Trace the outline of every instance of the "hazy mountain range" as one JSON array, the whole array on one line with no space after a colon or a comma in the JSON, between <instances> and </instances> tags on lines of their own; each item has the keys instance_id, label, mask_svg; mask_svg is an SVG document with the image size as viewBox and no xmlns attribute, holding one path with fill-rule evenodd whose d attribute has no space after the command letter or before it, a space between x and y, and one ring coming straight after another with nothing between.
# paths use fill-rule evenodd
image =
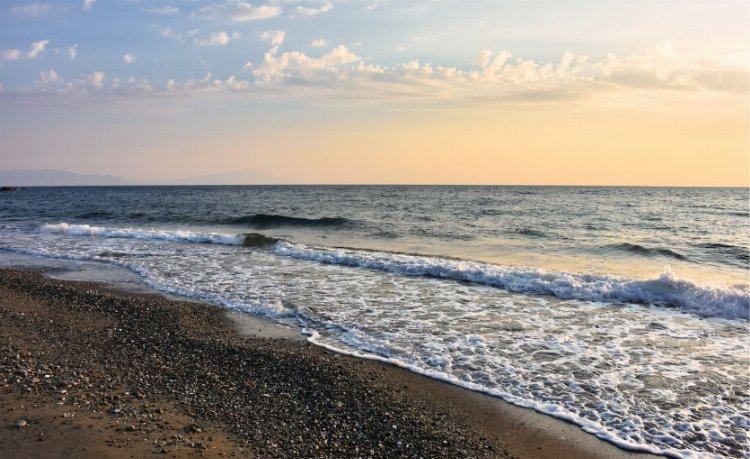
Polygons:
<instances>
[{"instance_id":1,"label":"hazy mountain range","mask_svg":"<svg viewBox=\"0 0 750 459\"><path fill-rule=\"evenodd\" d=\"M131 181L111 175L83 174L62 170L0 170L0 186L81 186L134 185L223 185L266 184L279 183L277 179L262 172L248 170L201 176L190 177L168 181L146 182Z\"/></svg>"}]
</instances>

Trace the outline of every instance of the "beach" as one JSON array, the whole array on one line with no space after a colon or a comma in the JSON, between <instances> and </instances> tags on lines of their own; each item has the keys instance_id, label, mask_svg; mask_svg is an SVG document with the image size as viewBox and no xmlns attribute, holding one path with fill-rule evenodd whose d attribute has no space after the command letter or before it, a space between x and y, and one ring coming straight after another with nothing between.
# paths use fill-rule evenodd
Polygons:
<instances>
[{"instance_id":1,"label":"beach","mask_svg":"<svg viewBox=\"0 0 750 459\"><path fill-rule=\"evenodd\" d=\"M237 324L223 309L208 304L170 300L162 296L111 291L91 284L50 279L35 271L0 270L0 457L137 457L153 455L222 457L638 457L582 432L578 427L385 364L336 354L291 336L266 338L273 325L259 321Z\"/></svg>"}]
</instances>

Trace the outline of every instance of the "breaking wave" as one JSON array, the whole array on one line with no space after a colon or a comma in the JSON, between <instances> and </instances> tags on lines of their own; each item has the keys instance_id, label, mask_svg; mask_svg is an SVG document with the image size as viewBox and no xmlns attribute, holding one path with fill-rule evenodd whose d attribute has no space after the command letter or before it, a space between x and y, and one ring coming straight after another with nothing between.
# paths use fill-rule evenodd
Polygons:
<instances>
[{"instance_id":1,"label":"breaking wave","mask_svg":"<svg viewBox=\"0 0 750 459\"><path fill-rule=\"evenodd\" d=\"M266 236L262 234L258 233L250 233L245 235L242 244L247 247L267 247L272 246L278 242L282 241L282 239Z\"/></svg>"},{"instance_id":2,"label":"breaking wave","mask_svg":"<svg viewBox=\"0 0 750 459\"><path fill-rule=\"evenodd\" d=\"M636 303L673 307L702 316L750 320L750 286L722 287L702 286L678 277L671 272L666 272L654 279L631 279L617 276L545 270L539 268L506 266L461 259L369 250L342 248L312 247L266 236L258 233L241 234L203 233L179 230L149 230L134 228L113 228L63 223L42 225L41 231L74 235L143 239L174 242L219 244L252 247L270 247L276 255L328 264L379 270L406 276L427 276L486 285L517 293L549 295L564 299L618 303Z\"/></svg>"},{"instance_id":3,"label":"breaking wave","mask_svg":"<svg viewBox=\"0 0 750 459\"><path fill-rule=\"evenodd\" d=\"M697 285L667 272L654 279L637 280L614 276L550 271L537 268L504 266L466 260L383 252L346 249L316 248L280 241L274 247L274 254L336 265L380 270L406 276L428 276L461 281L466 281L499 288L512 292L550 295L563 299L624 303L650 304L674 307L703 316L750 320L750 289L743 287L722 288Z\"/></svg>"},{"instance_id":4,"label":"breaking wave","mask_svg":"<svg viewBox=\"0 0 750 459\"><path fill-rule=\"evenodd\" d=\"M58 233L71 235L92 236L119 238L141 239L178 242L207 243L227 245L242 245L245 239L243 235L233 235L218 233L202 233L183 230L160 230L132 228L113 228L80 224L57 223L59 224L46 224L41 227L42 231L50 233Z\"/></svg>"}]
</instances>

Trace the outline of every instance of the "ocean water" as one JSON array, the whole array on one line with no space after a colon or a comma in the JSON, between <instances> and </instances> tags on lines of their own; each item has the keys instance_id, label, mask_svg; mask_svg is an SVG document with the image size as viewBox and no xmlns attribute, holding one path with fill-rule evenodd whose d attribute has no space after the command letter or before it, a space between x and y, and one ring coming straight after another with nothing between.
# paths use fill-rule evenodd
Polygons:
<instances>
[{"instance_id":1,"label":"ocean water","mask_svg":"<svg viewBox=\"0 0 750 459\"><path fill-rule=\"evenodd\" d=\"M299 328L314 343L342 352L383 360L576 423L585 430L622 447L681 457L750 457L750 196L747 189L692 189L556 187L240 186L236 187L132 187L28 188L0 194L0 251L47 258L91 261L128 268L149 286L171 294L196 298Z\"/></svg>"}]
</instances>

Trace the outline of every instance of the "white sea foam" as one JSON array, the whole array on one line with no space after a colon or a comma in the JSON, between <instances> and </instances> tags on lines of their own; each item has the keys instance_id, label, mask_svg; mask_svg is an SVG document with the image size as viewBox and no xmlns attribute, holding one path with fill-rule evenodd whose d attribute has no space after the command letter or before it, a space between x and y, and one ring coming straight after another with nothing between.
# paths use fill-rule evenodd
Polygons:
<instances>
[{"instance_id":1,"label":"white sea foam","mask_svg":"<svg viewBox=\"0 0 750 459\"><path fill-rule=\"evenodd\" d=\"M275 245L274 252L279 255L331 264L380 270L402 275L415 276L429 276L462 281L467 281L500 288L511 292L553 295L558 298L621 303L641 303L674 306L703 316L720 317L732 319L750 319L750 289L738 287L723 288L697 285L691 281L680 279L671 272L665 272L656 279L636 280L613 276L550 271L537 268L504 266L472 261L446 258L338 248L317 248L282 241Z\"/></svg>"},{"instance_id":2,"label":"white sea foam","mask_svg":"<svg viewBox=\"0 0 750 459\"><path fill-rule=\"evenodd\" d=\"M200 233L183 230L162 230L131 228L114 228L95 226L84 224L71 224L62 222L57 224L46 224L41 227L42 231L53 233L59 233L73 235L95 236L117 238L125 238L155 240L180 242L209 243L227 245L241 245L243 241L243 236L217 233Z\"/></svg>"},{"instance_id":3,"label":"white sea foam","mask_svg":"<svg viewBox=\"0 0 750 459\"><path fill-rule=\"evenodd\" d=\"M558 298L617 303L638 303L671 306L706 317L720 317L730 319L750 319L750 290L747 286L725 287L702 286L678 277L669 270L654 279L631 279L610 275L563 272L527 267L506 266L460 259L341 248L313 247L281 240L272 247L276 255L328 264L379 270L406 276L429 276L460 281L467 281L499 288L517 293L552 295ZM125 238L194 243L207 243L225 245L242 245L245 235L194 232L185 230L163 230L132 228L113 228L61 222L57 224L45 224L40 228L45 232L113 238Z\"/></svg>"}]
</instances>

